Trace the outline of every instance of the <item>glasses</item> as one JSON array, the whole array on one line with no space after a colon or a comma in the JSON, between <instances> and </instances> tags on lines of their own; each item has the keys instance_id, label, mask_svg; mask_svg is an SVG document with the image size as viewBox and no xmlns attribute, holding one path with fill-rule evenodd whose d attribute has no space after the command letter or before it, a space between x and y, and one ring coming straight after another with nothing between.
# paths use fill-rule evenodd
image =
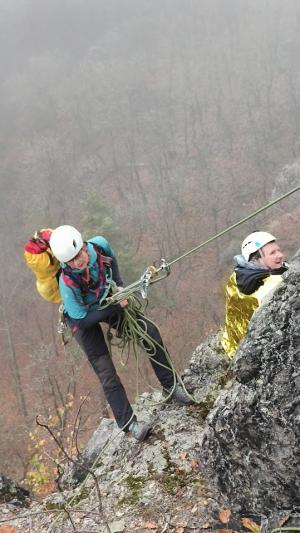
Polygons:
<instances>
[{"instance_id":1,"label":"glasses","mask_svg":"<svg viewBox=\"0 0 300 533\"><path fill-rule=\"evenodd\" d=\"M84 251L84 247L83 249L82 247L75 257L68 261L67 264L71 264L72 263L74 264L82 255Z\"/></svg>"}]
</instances>

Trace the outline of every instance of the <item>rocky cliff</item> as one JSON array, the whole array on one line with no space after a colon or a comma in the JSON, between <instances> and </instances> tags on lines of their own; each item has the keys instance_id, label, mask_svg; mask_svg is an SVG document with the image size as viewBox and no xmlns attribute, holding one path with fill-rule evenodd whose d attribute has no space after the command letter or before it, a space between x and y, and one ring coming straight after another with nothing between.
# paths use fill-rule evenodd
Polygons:
<instances>
[{"instance_id":1,"label":"rocky cliff","mask_svg":"<svg viewBox=\"0 0 300 533\"><path fill-rule=\"evenodd\" d=\"M248 334L237 353L232 366L232 382L219 396L212 411L207 418L201 441L201 460L221 491L243 508L267 514L276 509L291 509L300 506L300 458L299 449L300 425L300 254L294 260L284 281L271 300L259 310L252 319Z\"/></svg>"}]
</instances>

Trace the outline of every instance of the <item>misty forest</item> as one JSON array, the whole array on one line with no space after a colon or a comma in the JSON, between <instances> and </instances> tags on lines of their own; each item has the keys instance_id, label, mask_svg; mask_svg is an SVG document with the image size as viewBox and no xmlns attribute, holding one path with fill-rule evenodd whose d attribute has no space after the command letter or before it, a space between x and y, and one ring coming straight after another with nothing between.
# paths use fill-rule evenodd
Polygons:
<instances>
[{"instance_id":1,"label":"misty forest","mask_svg":"<svg viewBox=\"0 0 300 533\"><path fill-rule=\"evenodd\" d=\"M85 238L103 234L115 250L126 285L136 280L153 261L159 266L161 258L171 261L300 184L300 3L296 0L82 0L0 0L0 94L1 177L0 214L1 236L1 352L0 472L25 483L38 494L53 490L55 473L49 457L55 453L52 443L45 443L34 422L37 414L61 431L66 447L79 406L85 397L78 439L82 447L104 416L111 416L97 379L84 356L72 339L63 347L58 331L58 306L43 300L36 291L34 278L23 259L23 246L36 230L70 224L79 229ZM288 261L299 249L299 192L286 199L173 265L169 276L149 289L147 313L158 325L177 369L183 371L194 349L207 335L221 331L224 318L224 287L243 239L250 232L260 228L276 235ZM113 348L114 360L131 400L158 384L141 355L143 381L137 374L133 355L125 365L118 349ZM39 455L43 446L48 446L48 459Z\"/></svg>"}]
</instances>

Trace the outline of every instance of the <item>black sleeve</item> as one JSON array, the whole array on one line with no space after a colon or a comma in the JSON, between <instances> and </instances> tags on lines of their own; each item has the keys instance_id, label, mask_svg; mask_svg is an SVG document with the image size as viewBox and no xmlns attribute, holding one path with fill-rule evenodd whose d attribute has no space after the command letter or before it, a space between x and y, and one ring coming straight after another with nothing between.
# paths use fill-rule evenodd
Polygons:
<instances>
[{"instance_id":1,"label":"black sleeve","mask_svg":"<svg viewBox=\"0 0 300 533\"><path fill-rule=\"evenodd\" d=\"M117 261L115 257L112 257L111 265L112 271L112 277L116 284L119 286L123 287L124 285L124 283L120 273Z\"/></svg>"},{"instance_id":2,"label":"black sleeve","mask_svg":"<svg viewBox=\"0 0 300 533\"><path fill-rule=\"evenodd\" d=\"M105 321L111 316L115 314L122 309L119 304L115 304L101 310L96 310L89 313L84 318L80 319L70 319L73 324L82 330L88 329L92 327L96 324L100 322Z\"/></svg>"},{"instance_id":3,"label":"black sleeve","mask_svg":"<svg viewBox=\"0 0 300 533\"><path fill-rule=\"evenodd\" d=\"M240 291L244 294L249 295L253 294L259 287L263 285L265 278L270 275L270 271L266 270L255 270L237 267L235 270L236 274L237 286Z\"/></svg>"}]
</instances>

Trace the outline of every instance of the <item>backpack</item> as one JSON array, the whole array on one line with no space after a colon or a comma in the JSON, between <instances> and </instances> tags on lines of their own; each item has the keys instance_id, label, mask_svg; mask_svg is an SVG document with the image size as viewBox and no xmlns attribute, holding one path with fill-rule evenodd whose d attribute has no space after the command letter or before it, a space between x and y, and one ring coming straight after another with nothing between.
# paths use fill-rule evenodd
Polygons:
<instances>
[{"instance_id":1,"label":"backpack","mask_svg":"<svg viewBox=\"0 0 300 533\"><path fill-rule=\"evenodd\" d=\"M49 241L52 231L51 229L42 229L34 234L34 236L24 245L24 257L27 265L33 272L36 278L36 287L39 294L46 300L53 303L61 304L61 299L59 291L58 280L61 269L60 263L54 256L49 245Z\"/></svg>"},{"instance_id":2,"label":"backpack","mask_svg":"<svg viewBox=\"0 0 300 533\"><path fill-rule=\"evenodd\" d=\"M63 270L59 261L55 258L49 245L49 242L52 231L51 229L42 229L34 234L34 236L28 241L24 247L24 257L27 265L33 272L36 278L36 286L37 290L42 297L49 302L60 304L61 300L58 281L61 273L65 283L72 289L79 286L83 294L91 288L95 293L95 301L97 301L101 289L106 288L103 298L106 297L110 287L111 277L111 257L103 255L101 247L91 240L97 254L97 262L99 267L100 277L98 282L93 285L88 287L81 278L81 276L73 272L68 266ZM109 282L106 285L106 278L104 271L108 273Z\"/></svg>"}]
</instances>

